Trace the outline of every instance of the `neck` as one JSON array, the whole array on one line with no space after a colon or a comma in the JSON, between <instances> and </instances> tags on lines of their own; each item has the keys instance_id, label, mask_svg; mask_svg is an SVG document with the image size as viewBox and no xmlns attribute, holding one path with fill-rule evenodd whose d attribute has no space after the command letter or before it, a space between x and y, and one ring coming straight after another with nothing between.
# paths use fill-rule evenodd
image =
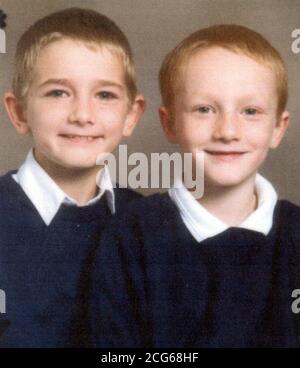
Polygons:
<instances>
[{"instance_id":1,"label":"neck","mask_svg":"<svg viewBox=\"0 0 300 368\"><path fill-rule=\"evenodd\" d=\"M205 185L205 191L203 196L198 202L205 207L209 212L229 226L236 226L243 222L257 207L257 196L255 192L255 177L251 177L237 187L217 187L210 185Z\"/></svg>"},{"instance_id":2,"label":"neck","mask_svg":"<svg viewBox=\"0 0 300 368\"><path fill-rule=\"evenodd\" d=\"M46 163L44 162L42 163L38 161L39 163L47 173L51 177L64 193L75 200L80 205L85 205L88 201L96 196L98 189L96 182L96 178L98 173L101 168L98 165L92 168L76 170L77 169L67 169L48 162Z\"/></svg>"},{"instance_id":3,"label":"neck","mask_svg":"<svg viewBox=\"0 0 300 368\"><path fill-rule=\"evenodd\" d=\"M63 191L65 193L76 201L80 205L85 205L88 201L96 196L98 189L96 182L96 177L100 167L97 167L97 171L93 170L88 171L75 171L61 174L51 175L52 178L56 183Z\"/></svg>"}]
</instances>

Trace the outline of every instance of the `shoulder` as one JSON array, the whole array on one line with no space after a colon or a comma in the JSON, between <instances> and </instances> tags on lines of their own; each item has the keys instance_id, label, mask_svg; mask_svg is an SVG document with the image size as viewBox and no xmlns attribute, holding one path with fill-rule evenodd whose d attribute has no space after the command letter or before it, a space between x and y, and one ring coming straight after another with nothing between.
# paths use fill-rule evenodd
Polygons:
<instances>
[{"instance_id":1,"label":"shoulder","mask_svg":"<svg viewBox=\"0 0 300 368\"><path fill-rule=\"evenodd\" d=\"M11 229L12 223L14 227L17 223L20 224L20 218L24 216L23 210L23 206L24 198L22 198L22 192L18 185L13 178L12 175L15 172L8 172L8 173L0 177L0 214L1 236L1 241L5 237L11 232L10 236L13 235L14 230ZM24 193L23 197L25 197Z\"/></svg>"},{"instance_id":2,"label":"shoulder","mask_svg":"<svg viewBox=\"0 0 300 368\"><path fill-rule=\"evenodd\" d=\"M13 176L16 172L16 170L13 171L10 171L4 175L0 177L0 212L7 214L11 210L18 210L24 207L33 208L31 203L19 184L14 180Z\"/></svg>"},{"instance_id":3,"label":"shoulder","mask_svg":"<svg viewBox=\"0 0 300 368\"><path fill-rule=\"evenodd\" d=\"M158 193L150 195L143 197L141 201L139 202L141 206L147 208L149 207L155 210L156 209L160 208L164 210L170 207L174 206L172 201L168 193L164 192L165 193ZM135 208L135 205L133 203L132 208Z\"/></svg>"},{"instance_id":4,"label":"shoulder","mask_svg":"<svg viewBox=\"0 0 300 368\"><path fill-rule=\"evenodd\" d=\"M280 227L280 232L283 233L285 238L290 239L295 243L299 243L298 248L300 244L300 207L297 205L287 200L279 200L276 207L275 211L275 215L277 218L277 222Z\"/></svg>"},{"instance_id":5,"label":"shoulder","mask_svg":"<svg viewBox=\"0 0 300 368\"><path fill-rule=\"evenodd\" d=\"M128 214L132 214L134 216L139 213L143 213L143 215L148 215L146 214L151 212L149 211L160 212L164 212L173 207L173 204L168 194L169 193L158 193L143 197L140 197L138 201L135 201L129 204L127 211L128 211Z\"/></svg>"},{"instance_id":6,"label":"shoulder","mask_svg":"<svg viewBox=\"0 0 300 368\"><path fill-rule=\"evenodd\" d=\"M300 271L299 267L300 261L300 207L292 202L285 200L279 200L278 203L278 211L279 215L278 217L279 229L278 233L282 251L285 251L288 256L289 264L291 275L290 277L291 283L295 285L295 287L299 287L300 277Z\"/></svg>"},{"instance_id":7,"label":"shoulder","mask_svg":"<svg viewBox=\"0 0 300 368\"><path fill-rule=\"evenodd\" d=\"M18 171L14 170L12 171L10 171L5 174L1 176L0 177L0 189L2 190L6 188L11 186L11 184L14 180L12 176L14 174Z\"/></svg>"},{"instance_id":8,"label":"shoulder","mask_svg":"<svg viewBox=\"0 0 300 368\"><path fill-rule=\"evenodd\" d=\"M164 226L174 222L180 215L172 201L167 193L163 193L161 194L155 194L145 197L141 197L131 202L121 211L116 215L114 221L119 230L133 228L146 229L147 233L153 230Z\"/></svg>"},{"instance_id":9,"label":"shoulder","mask_svg":"<svg viewBox=\"0 0 300 368\"><path fill-rule=\"evenodd\" d=\"M118 185L114 190L117 209L122 207L130 202L140 198L143 198L142 194L139 193L131 189L127 188L120 188Z\"/></svg>"},{"instance_id":10,"label":"shoulder","mask_svg":"<svg viewBox=\"0 0 300 368\"><path fill-rule=\"evenodd\" d=\"M10 197L16 195L14 194L18 192L18 186L17 182L13 179L12 175L16 173L16 171L9 171L9 172L2 176L0 176L0 197L1 201L4 200L8 200Z\"/></svg>"},{"instance_id":11,"label":"shoulder","mask_svg":"<svg viewBox=\"0 0 300 368\"><path fill-rule=\"evenodd\" d=\"M101 244L98 248L97 257L99 261L108 264L111 262L116 262L117 257L124 258L124 262L131 262L135 263L143 260L146 253L151 253L152 249L158 249L163 248L163 242L170 243L174 233L179 228L180 216L175 206L166 192L162 194L156 194L141 198L128 204L128 206L111 218L110 224L104 231L101 237ZM99 265L98 269L102 269Z\"/></svg>"},{"instance_id":12,"label":"shoulder","mask_svg":"<svg viewBox=\"0 0 300 368\"><path fill-rule=\"evenodd\" d=\"M287 222L291 222L297 221L299 224L300 216L300 206L297 205L287 200L279 200L277 204L277 208L278 214L280 218L286 220Z\"/></svg>"}]
</instances>

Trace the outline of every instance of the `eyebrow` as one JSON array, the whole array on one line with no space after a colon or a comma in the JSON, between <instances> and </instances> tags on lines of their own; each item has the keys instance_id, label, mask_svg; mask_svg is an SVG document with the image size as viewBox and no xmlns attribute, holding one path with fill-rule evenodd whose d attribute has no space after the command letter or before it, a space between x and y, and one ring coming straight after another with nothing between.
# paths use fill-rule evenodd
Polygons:
<instances>
[{"instance_id":1,"label":"eyebrow","mask_svg":"<svg viewBox=\"0 0 300 368\"><path fill-rule=\"evenodd\" d=\"M195 98L195 100L199 100L202 101L207 102L207 100L217 101L218 99L218 95L216 95L208 93L192 93L191 96L191 98ZM261 96L259 96L251 94L246 94L244 95L240 95L238 99L239 102L244 103L250 101L250 103L257 103L258 101L261 102ZM201 95L200 97L198 96Z\"/></svg>"},{"instance_id":2,"label":"eyebrow","mask_svg":"<svg viewBox=\"0 0 300 368\"><path fill-rule=\"evenodd\" d=\"M66 86L70 88L72 87L72 83L67 79L61 79L51 78L47 80L38 86L41 88L48 85L54 84ZM95 84L100 86L107 87L113 87L123 90L125 89L123 85L120 84L109 80L105 80L101 79L102 80L97 80Z\"/></svg>"}]
</instances>

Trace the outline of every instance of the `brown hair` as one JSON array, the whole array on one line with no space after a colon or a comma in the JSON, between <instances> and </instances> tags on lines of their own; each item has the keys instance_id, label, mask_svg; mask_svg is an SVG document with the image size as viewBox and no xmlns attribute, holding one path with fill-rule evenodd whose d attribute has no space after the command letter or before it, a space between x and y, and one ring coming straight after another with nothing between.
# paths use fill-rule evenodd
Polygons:
<instances>
[{"instance_id":1,"label":"brown hair","mask_svg":"<svg viewBox=\"0 0 300 368\"><path fill-rule=\"evenodd\" d=\"M216 25L203 29L197 31L186 38L165 57L159 73L160 88L163 104L167 107L172 107L181 69L188 59L201 50L213 47L221 47L237 53L241 53L246 55L258 62L272 69L275 73L278 98L278 103L277 114L281 114L285 110L288 96L288 91L287 72L283 61L278 51L263 37L258 33L246 27L232 24L226 24L222 25Z\"/></svg>"},{"instance_id":2,"label":"brown hair","mask_svg":"<svg viewBox=\"0 0 300 368\"><path fill-rule=\"evenodd\" d=\"M53 13L39 20L30 27L21 37L17 46L15 58L15 69L12 87L14 95L21 100L25 98L31 81L35 64L40 51L46 46L52 42L65 38L81 41L90 46L107 47L121 59L124 66L125 78L125 82L127 89L130 102L133 102L137 92L135 73L132 51L126 37L116 24L107 17L95 11L89 9L73 8L66 8L68 9Z\"/></svg>"}]
</instances>

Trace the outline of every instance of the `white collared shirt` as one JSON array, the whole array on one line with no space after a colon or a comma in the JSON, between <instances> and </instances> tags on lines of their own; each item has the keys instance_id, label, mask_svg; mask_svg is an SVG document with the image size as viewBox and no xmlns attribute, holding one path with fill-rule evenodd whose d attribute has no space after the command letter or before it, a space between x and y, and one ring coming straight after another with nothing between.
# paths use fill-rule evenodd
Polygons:
<instances>
[{"instance_id":1,"label":"white collared shirt","mask_svg":"<svg viewBox=\"0 0 300 368\"><path fill-rule=\"evenodd\" d=\"M62 203L79 207L79 204L72 198L65 193L61 189L39 164L34 157L32 149L28 154L26 160L19 169L17 173L12 175L14 180L19 184L27 196L33 204L42 218L46 225L49 225L57 213ZM106 198L111 212L115 214L115 199L112 181L107 167L105 166L99 173L97 176L96 183L99 188L98 194L92 199L87 202L85 206L91 205L95 203L107 192Z\"/></svg>"},{"instance_id":2,"label":"white collared shirt","mask_svg":"<svg viewBox=\"0 0 300 368\"><path fill-rule=\"evenodd\" d=\"M200 242L206 239L217 235L228 229L230 227L209 212L196 200L179 179L177 179L174 186L169 191L169 195L177 207L180 213L182 219L187 228L195 239ZM262 175L257 174L255 183L256 191L258 198L258 204L257 209L250 214L238 227L259 232L267 236L272 226L274 209L278 198L275 190L271 183L261 176Z\"/></svg>"}]
</instances>

